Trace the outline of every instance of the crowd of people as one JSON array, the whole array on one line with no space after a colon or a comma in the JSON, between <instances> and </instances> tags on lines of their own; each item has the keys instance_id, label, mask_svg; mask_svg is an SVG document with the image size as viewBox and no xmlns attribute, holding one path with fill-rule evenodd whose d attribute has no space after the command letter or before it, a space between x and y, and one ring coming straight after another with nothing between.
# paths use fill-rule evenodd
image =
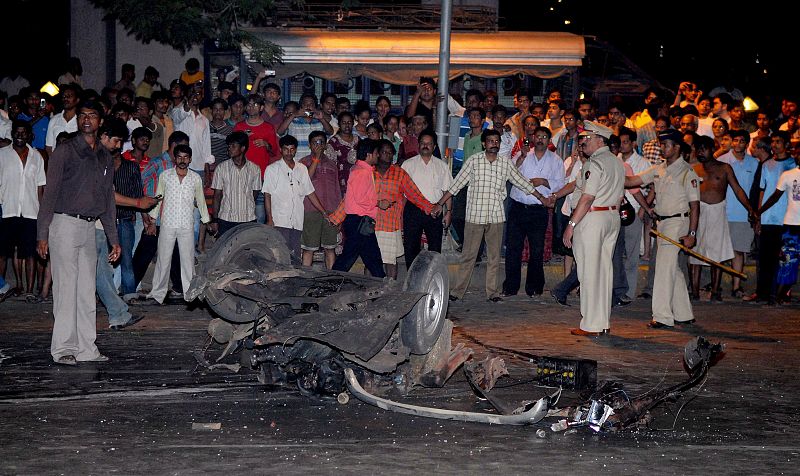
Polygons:
<instances>
[{"instance_id":1,"label":"crowd of people","mask_svg":"<svg viewBox=\"0 0 800 476\"><path fill-rule=\"evenodd\" d=\"M29 85L10 91L0 115L0 300L23 293L31 303L53 300L55 322L50 353L58 364L106 360L95 345L95 292L108 310L110 329L125 329L144 318L129 307L183 296L192 278L195 256L240 223L262 223L277 229L301 264L309 267L320 250L326 268L348 272L359 257L370 275L396 279L401 256L409 268L425 243L430 251L440 251L445 229L458 244L461 253L449 299L463 299L477 260L487 255L486 298L494 303L520 292L522 261L528 261L524 292L531 298L545 293L544 262L553 254L564 256L564 281L549 284L554 300L566 306L569 293L580 285L581 321L573 334L594 336L610 331L610 308L652 297L653 329L694 322L691 303L706 292L713 301L722 301L721 272L712 265L707 285L702 287L707 260L688 258L674 242L741 272L748 252L759 260L757 287L747 293L735 277L730 296L756 303L786 303L796 279L800 230L800 131L796 99L786 96L777 116L764 111L746 114L739 91L719 88L706 95L690 82L681 83L675 97L649 89L640 108L615 100L602 112L588 97L568 106L555 89L538 104L531 90L517 90L512 109L499 104L496 91L468 90L463 99L439 93L434 79L422 77L408 105L402 109L382 95L372 104L330 94L305 93L280 107L281 88L259 73L248 96L238 95L234 77L222 77L210 99L198 60L190 59L180 77L161 88L158 71L150 65L137 86L134 65L123 65L119 82L100 91L82 88L79 61L62 78L58 97L48 97ZM432 129L437 101L446 101L449 114L461 118L456 150L442 150ZM640 261L651 262L646 285L638 290ZM151 290L141 289L145 272L155 260ZM4 280L8 259L12 260L15 288ZM21 86L4 80L0 87ZM661 235L651 240L652 227Z\"/></svg>"}]
</instances>

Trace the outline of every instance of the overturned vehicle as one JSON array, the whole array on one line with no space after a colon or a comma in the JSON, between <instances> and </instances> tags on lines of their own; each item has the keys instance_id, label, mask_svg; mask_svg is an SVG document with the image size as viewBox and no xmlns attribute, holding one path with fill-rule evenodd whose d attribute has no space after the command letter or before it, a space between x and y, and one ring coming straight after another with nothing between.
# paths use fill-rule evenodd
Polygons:
<instances>
[{"instance_id":1,"label":"overturned vehicle","mask_svg":"<svg viewBox=\"0 0 800 476\"><path fill-rule=\"evenodd\" d=\"M472 353L462 346L450 349L452 324L446 321L449 287L447 266L443 255L425 251L415 260L403 284L357 274L301 267L291 256L282 236L274 228L257 224L245 224L236 227L224 236L198 265L188 296L189 300L200 297L219 317L208 326L211 335L217 342L228 345L218 360L239 350L259 372L259 381L272 385L295 385L303 393L318 395L340 395L346 388L345 369L351 369L364 385L375 389L387 385L409 389L414 385L441 386Z\"/></svg>"},{"instance_id":2,"label":"overturned vehicle","mask_svg":"<svg viewBox=\"0 0 800 476\"><path fill-rule=\"evenodd\" d=\"M442 254L423 251L413 263L403 284L357 274L302 267L290 254L282 236L274 228L257 224L244 224L230 230L198 264L187 299L202 298L217 316L209 325L210 338L226 347L212 364L203 352L194 356L204 368L232 367L220 362L237 352L243 365L256 369L261 384L294 387L307 396L335 397L343 404L352 396L383 409L425 417L496 424L525 425L537 423L547 417L567 417L551 427L555 432L574 427L588 427L595 431L614 431L646 425L652 419L651 411L663 403L681 401L684 392L698 385L724 350L722 344L712 344L700 337L687 342L682 360L689 378L672 386L655 388L637 397L630 397L619 382L597 382L596 361L538 357L529 374L542 386L551 388L543 398L508 403L492 391L498 379L509 376L502 358L489 356L481 362L470 361L474 351L461 344L451 347L452 323L446 319L449 291L448 267ZM492 413L444 410L399 403L382 397L391 391L406 395L414 386L441 387L462 365L467 382L478 397L494 408ZM583 391L568 407L557 409L563 390Z\"/></svg>"}]
</instances>

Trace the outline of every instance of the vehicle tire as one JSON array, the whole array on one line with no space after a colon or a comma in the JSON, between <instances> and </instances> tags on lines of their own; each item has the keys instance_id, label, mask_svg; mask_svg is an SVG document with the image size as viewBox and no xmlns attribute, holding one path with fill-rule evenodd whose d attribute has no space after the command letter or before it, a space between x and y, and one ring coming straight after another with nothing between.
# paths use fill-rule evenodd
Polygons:
<instances>
[{"instance_id":1,"label":"vehicle tire","mask_svg":"<svg viewBox=\"0 0 800 476\"><path fill-rule=\"evenodd\" d=\"M449 293L449 278L446 258L437 252L422 251L412 263L403 286L404 291L422 292L428 294L420 299L408 314L401 319L400 326L401 336L403 344L409 348L411 353L422 355L430 351L438 339L444 324L447 312Z\"/></svg>"},{"instance_id":2,"label":"vehicle tire","mask_svg":"<svg viewBox=\"0 0 800 476\"><path fill-rule=\"evenodd\" d=\"M196 267L196 274L205 276L208 272L221 265L232 265L244 269L255 268L262 272L268 273L274 264L291 264L290 252L282 235L273 227L256 223L247 223L235 226L215 243L214 247ZM224 319L236 323L252 322L258 312L258 307L255 302L244 299L238 299L224 291L208 287L205 291L205 299L211 309Z\"/></svg>"}]
</instances>

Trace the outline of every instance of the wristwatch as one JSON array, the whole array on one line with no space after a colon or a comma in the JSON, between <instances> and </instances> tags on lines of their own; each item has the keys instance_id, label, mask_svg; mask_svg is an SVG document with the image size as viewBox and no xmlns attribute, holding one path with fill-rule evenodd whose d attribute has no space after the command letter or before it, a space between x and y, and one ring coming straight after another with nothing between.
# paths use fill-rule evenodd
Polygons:
<instances>
[{"instance_id":1,"label":"wristwatch","mask_svg":"<svg viewBox=\"0 0 800 476\"><path fill-rule=\"evenodd\" d=\"M689 231L689 236L695 237L696 235L696 231Z\"/></svg>"},{"instance_id":2,"label":"wristwatch","mask_svg":"<svg viewBox=\"0 0 800 476\"><path fill-rule=\"evenodd\" d=\"M568 225L572 226L573 228L576 227L577 223L571 220L569 220L568 223Z\"/></svg>"}]
</instances>

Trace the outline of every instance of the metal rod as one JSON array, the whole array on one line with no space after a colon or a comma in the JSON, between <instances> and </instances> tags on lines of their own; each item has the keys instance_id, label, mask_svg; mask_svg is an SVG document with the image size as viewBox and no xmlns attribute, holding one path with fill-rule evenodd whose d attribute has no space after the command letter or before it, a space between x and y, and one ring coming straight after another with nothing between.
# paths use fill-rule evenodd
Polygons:
<instances>
[{"instance_id":1,"label":"metal rod","mask_svg":"<svg viewBox=\"0 0 800 476\"><path fill-rule=\"evenodd\" d=\"M440 38L438 79L437 97L442 97L445 99L438 102L436 114L436 133L440 149L444 154L444 147L447 143L447 128L448 112L446 99L449 92L449 69L451 28L452 10L452 0L442 0L441 15Z\"/></svg>"}]
</instances>

